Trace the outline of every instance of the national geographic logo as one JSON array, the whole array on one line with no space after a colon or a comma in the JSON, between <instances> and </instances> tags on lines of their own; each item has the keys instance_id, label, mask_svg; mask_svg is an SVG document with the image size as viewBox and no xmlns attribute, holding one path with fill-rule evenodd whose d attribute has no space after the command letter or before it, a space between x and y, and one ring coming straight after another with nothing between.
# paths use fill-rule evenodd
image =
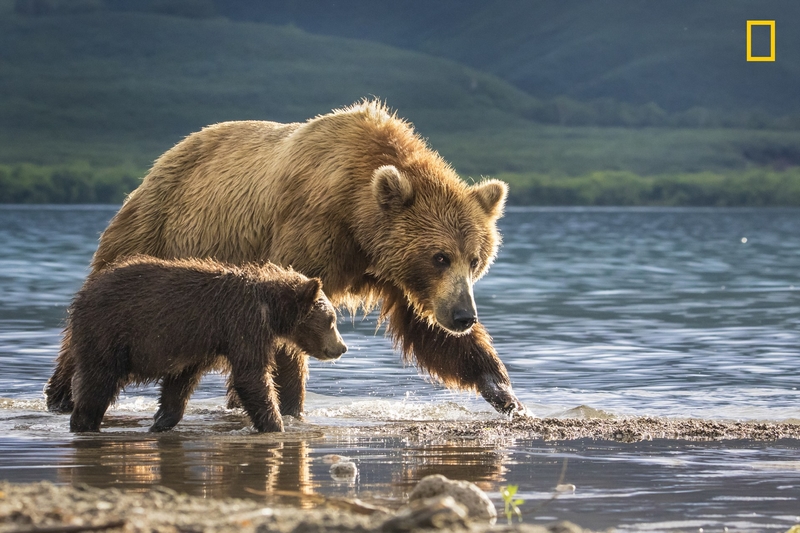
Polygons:
<instances>
[{"instance_id":1,"label":"national geographic logo","mask_svg":"<svg viewBox=\"0 0 800 533\"><path fill-rule=\"evenodd\" d=\"M776 45L775 34L775 20L747 20L747 62L762 62L769 61L774 62L776 53L775 49ZM753 26L758 27L767 27L769 34L769 55L753 55ZM758 42L762 36L759 32ZM760 42L757 44L765 44Z\"/></svg>"}]
</instances>

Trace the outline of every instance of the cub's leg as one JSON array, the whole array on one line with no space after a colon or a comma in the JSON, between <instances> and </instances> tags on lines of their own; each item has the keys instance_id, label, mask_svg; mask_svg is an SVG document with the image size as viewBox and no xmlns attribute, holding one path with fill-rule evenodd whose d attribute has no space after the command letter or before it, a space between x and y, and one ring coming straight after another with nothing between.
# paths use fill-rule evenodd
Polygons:
<instances>
[{"instance_id":1,"label":"cub's leg","mask_svg":"<svg viewBox=\"0 0 800 533\"><path fill-rule=\"evenodd\" d=\"M200 367L191 367L176 375L168 375L161 382L161 393L158 410L154 417L154 423L148 431L159 432L170 430L182 419L188 400L199 383L203 373Z\"/></svg>"},{"instance_id":2,"label":"cub's leg","mask_svg":"<svg viewBox=\"0 0 800 533\"><path fill-rule=\"evenodd\" d=\"M60 352L57 358L55 371L47 383L45 390L46 401L48 411L59 413L71 413L74 407L72 395L72 380L75 368L74 359L71 343L71 331L68 326L64 333Z\"/></svg>"},{"instance_id":3,"label":"cub's leg","mask_svg":"<svg viewBox=\"0 0 800 533\"><path fill-rule=\"evenodd\" d=\"M276 351L275 358L276 367L273 379L276 387L281 414L301 418L304 408L305 390L308 371L308 357L301 350L285 345L280 345Z\"/></svg>"},{"instance_id":4,"label":"cub's leg","mask_svg":"<svg viewBox=\"0 0 800 533\"><path fill-rule=\"evenodd\" d=\"M123 385L124 372L120 372L114 365L100 363L99 365L97 360L84 363L76 361L75 370L72 381L72 386L74 405L70 421L70 432L98 432L105 413Z\"/></svg>"},{"instance_id":5,"label":"cub's leg","mask_svg":"<svg viewBox=\"0 0 800 533\"><path fill-rule=\"evenodd\" d=\"M253 361L249 361L244 357L229 357L231 368L231 380L235 391L256 430L260 432L283 432L283 424L278 405L277 397L271 374L263 363L259 364Z\"/></svg>"},{"instance_id":6,"label":"cub's leg","mask_svg":"<svg viewBox=\"0 0 800 533\"><path fill-rule=\"evenodd\" d=\"M226 408L231 409L242 408L243 406L238 396L234 387L232 374L229 373L226 382L226 387L227 391L226 396Z\"/></svg>"},{"instance_id":7,"label":"cub's leg","mask_svg":"<svg viewBox=\"0 0 800 533\"><path fill-rule=\"evenodd\" d=\"M304 407L305 390L308 373L308 357L301 351L294 347L282 344L277 347L275 354L275 370L273 374L273 381L277 391L279 408L282 415L290 415L301 419ZM227 408L230 409L243 407L234 387L231 374L227 381Z\"/></svg>"}]
</instances>

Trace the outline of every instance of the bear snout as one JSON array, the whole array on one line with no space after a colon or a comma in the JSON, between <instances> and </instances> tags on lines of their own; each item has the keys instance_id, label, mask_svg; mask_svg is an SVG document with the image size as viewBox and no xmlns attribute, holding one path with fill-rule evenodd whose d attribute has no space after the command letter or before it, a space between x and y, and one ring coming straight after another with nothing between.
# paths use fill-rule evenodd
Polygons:
<instances>
[{"instance_id":1,"label":"bear snout","mask_svg":"<svg viewBox=\"0 0 800 533\"><path fill-rule=\"evenodd\" d=\"M478 320L477 311L471 291L469 287L461 290L455 298L445 299L440 306L437 307L434 314L436 321L441 327L450 332L458 335L467 333L470 329Z\"/></svg>"},{"instance_id":2,"label":"bear snout","mask_svg":"<svg viewBox=\"0 0 800 533\"><path fill-rule=\"evenodd\" d=\"M339 338L334 345L327 346L323 349L323 353L325 357L324 360L333 360L337 359L343 355L347 351L347 347L345 343Z\"/></svg>"},{"instance_id":3,"label":"bear snout","mask_svg":"<svg viewBox=\"0 0 800 533\"><path fill-rule=\"evenodd\" d=\"M474 309L458 308L453 311L452 317L453 323L458 331L465 331L477 322L477 315Z\"/></svg>"},{"instance_id":4,"label":"bear snout","mask_svg":"<svg viewBox=\"0 0 800 533\"><path fill-rule=\"evenodd\" d=\"M471 328L477 321L477 310L473 307L456 307L449 310L443 310L435 314L436 321L441 327L450 332L458 335L468 333Z\"/></svg>"}]
</instances>

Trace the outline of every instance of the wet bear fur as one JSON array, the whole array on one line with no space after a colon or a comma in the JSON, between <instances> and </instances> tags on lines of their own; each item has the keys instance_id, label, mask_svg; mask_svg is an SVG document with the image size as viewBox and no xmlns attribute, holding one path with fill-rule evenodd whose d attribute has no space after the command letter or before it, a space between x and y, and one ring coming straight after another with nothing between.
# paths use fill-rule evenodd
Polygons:
<instances>
[{"instance_id":1,"label":"wet bear fur","mask_svg":"<svg viewBox=\"0 0 800 533\"><path fill-rule=\"evenodd\" d=\"M190 135L160 157L138 188L133 191L103 233L91 266L95 274L121 258L139 253L163 258L212 257L233 264L269 261L321 279L333 304L353 309L380 306L381 318L387 320L389 333L407 361L413 362L449 387L477 391L501 413L524 413L524 408L514 395L506 371L477 315L472 287L494 261L501 240L495 224L502 215L507 191L505 183L490 179L469 186L409 125L377 101L366 101L299 123L284 124L261 121L221 122ZM287 345L276 354L276 379L283 414L300 415L304 403L305 357ZM62 358L46 392L50 410L69 411L71 360Z\"/></svg>"},{"instance_id":2,"label":"wet bear fur","mask_svg":"<svg viewBox=\"0 0 800 533\"><path fill-rule=\"evenodd\" d=\"M144 256L136 256L120 262L89 278L72 302L60 358L69 358L73 365L72 390L74 404L69 429L77 432L98 431L105 412L122 388L129 383L161 382L159 407L151 431L171 430L181 419L188 399L204 374L214 369L229 371L232 385L257 431L283 431L283 425L272 375L275 370L275 353L279 343L290 343L309 355L321 359L335 359L347 350L335 326L335 310L321 289L321 282L270 264L260 265L229 266L210 260L191 259L167 261Z\"/></svg>"}]
</instances>

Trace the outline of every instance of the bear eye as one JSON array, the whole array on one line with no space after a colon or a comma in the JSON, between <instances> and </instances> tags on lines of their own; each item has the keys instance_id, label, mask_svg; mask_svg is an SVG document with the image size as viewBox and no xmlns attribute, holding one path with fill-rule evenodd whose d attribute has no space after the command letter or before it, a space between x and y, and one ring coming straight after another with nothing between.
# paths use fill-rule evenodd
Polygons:
<instances>
[{"instance_id":1,"label":"bear eye","mask_svg":"<svg viewBox=\"0 0 800 533\"><path fill-rule=\"evenodd\" d=\"M433 256L433 261L436 266L442 267L446 267L450 265L450 259L443 253L438 253Z\"/></svg>"},{"instance_id":2,"label":"bear eye","mask_svg":"<svg viewBox=\"0 0 800 533\"><path fill-rule=\"evenodd\" d=\"M471 260L470 266L473 271L477 270L479 264L479 260L476 258L475 258Z\"/></svg>"}]
</instances>

